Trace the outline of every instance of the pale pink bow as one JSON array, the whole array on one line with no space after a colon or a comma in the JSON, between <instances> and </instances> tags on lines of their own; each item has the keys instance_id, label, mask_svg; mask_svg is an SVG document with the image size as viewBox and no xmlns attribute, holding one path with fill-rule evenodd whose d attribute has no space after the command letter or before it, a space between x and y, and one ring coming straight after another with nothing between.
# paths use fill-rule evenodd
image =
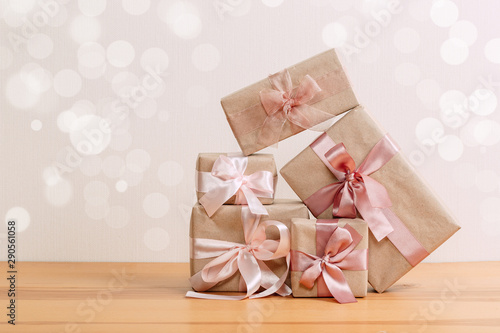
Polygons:
<instances>
[{"instance_id":1,"label":"pale pink bow","mask_svg":"<svg viewBox=\"0 0 500 333\"><path fill-rule=\"evenodd\" d=\"M198 291L206 291L218 283L227 279L239 271L241 275L240 284L240 290L246 290L246 296L231 296L188 292L185 296L199 298L237 300L248 298L260 298L276 293L282 296L290 295L291 291L284 283L288 274L290 259L290 234L288 229L281 221L267 220L260 223L260 216L252 214L247 207L242 207L242 220L245 239L245 244L209 239L192 239L192 258L199 259L217 257L205 265L202 270L191 277L190 281L193 288ZM280 258L286 258L286 271L280 278L266 265L265 261L273 260ZM272 226L277 227L280 236L279 240L266 239L266 228ZM261 286L266 289L255 295Z\"/></svg>"},{"instance_id":2,"label":"pale pink bow","mask_svg":"<svg viewBox=\"0 0 500 333\"><path fill-rule=\"evenodd\" d=\"M292 81L289 72L285 69L268 77L273 89L266 89L260 92L260 97L261 103L267 114L266 118L259 134L259 142L267 146L277 143L279 140L283 126L288 119L292 126L297 126L304 129L308 129L313 126L332 118L332 115L315 108L307 104L313 99L315 95L321 91L320 87L314 79L308 75L304 77L297 88L293 90Z\"/></svg>"},{"instance_id":3,"label":"pale pink bow","mask_svg":"<svg viewBox=\"0 0 500 333\"><path fill-rule=\"evenodd\" d=\"M342 270L367 270L367 250L354 250L363 237L355 230L347 224L344 228L337 227L330 237L325 247L323 256L322 257L299 251L292 251L292 271L303 271L300 281L305 287L311 289L317 280L321 275L330 293L339 303L348 303L357 302L346 280Z\"/></svg>"},{"instance_id":4,"label":"pale pink bow","mask_svg":"<svg viewBox=\"0 0 500 333\"><path fill-rule=\"evenodd\" d=\"M333 168L332 170L339 181L323 187L304 201L315 216L320 214L333 204L333 216L351 218L356 217L356 207L368 224L375 238L379 241L385 237L393 231L393 227L382 209L392 206L391 200L384 186L368 175L376 171L389 161L398 151L398 147L385 135L373 148L360 166L356 168L354 161L342 143L336 145L325 154L325 158Z\"/></svg>"},{"instance_id":5,"label":"pale pink bow","mask_svg":"<svg viewBox=\"0 0 500 333\"><path fill-rule=\"evenodd\" d=\"M210 217L230 198L236 194L235 204L240 205L247 205L252 213L260 215L267 215L267 211L258 198L259 197L268 198L272 198L274 193L273 178L273 174L268 171L259 171L249 175L244 175L248 162L248 157L228 157L224 155L220 155L214 164L211 173L212 176L223 181L213 185L199 201L203 206Z\"/></svg>"}]
</instances>

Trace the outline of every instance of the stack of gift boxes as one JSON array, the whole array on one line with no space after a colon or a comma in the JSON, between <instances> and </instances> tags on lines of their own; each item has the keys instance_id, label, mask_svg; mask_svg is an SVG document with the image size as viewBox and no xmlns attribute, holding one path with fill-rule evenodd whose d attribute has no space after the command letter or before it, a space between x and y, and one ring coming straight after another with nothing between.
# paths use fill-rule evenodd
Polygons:
<instances>
[{"instance_id":1,"label":"stack of gift boxes","mask_svg":"<svg viewBox=\"0 0 500 333\"><path fill-rule=\"evenodd\" d=\"M187 293L189 297L216 299L258 298L274 294L299 297L333 297L340 303L349 303L367 294L368 282L377 292L383 292L454 234L460 227L432 191L417 174L394 141L358 102L334 50L330 50L286 69L221 99L222 106L242 153L234 154L201 153L196 164L196 189L199 202L193 207L190 230L191 283L194 290ZM313 142L281 168L280 173L302 201L275 199L277 169L272 155L255 153L284 139L331 119L336 116L343 116ZM309 212L316 218L311 220Z\"/></svg>"}]
</instances>

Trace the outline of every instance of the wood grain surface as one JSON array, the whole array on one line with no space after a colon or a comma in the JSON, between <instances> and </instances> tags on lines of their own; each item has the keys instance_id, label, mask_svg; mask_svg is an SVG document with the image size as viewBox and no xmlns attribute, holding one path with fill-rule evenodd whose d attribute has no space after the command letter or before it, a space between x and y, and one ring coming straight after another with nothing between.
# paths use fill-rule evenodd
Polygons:
<instances>
[{"instance_id":1,"label":"wood grain surface","mask_svg":"<svg viewBox=\"0 0 500 333\"><path fill-rule=\"evenodd\" d=\"M48 332L52 333L75 332L118 332L122 333L135 332L311 332L496 332L500 332L500 262L421 264L382 295L370 290L366 298L358 299L358 303L340 305L331 299L308 298L304 299L274 296L258 300L232 301L216 301L184 298L186 291L190 289L188 280L189 268L187 263L45 263L23 262L17 264L16 325L7 325L7 279L1 279L0 308L1 312L0 332ZM1 269L6 272L7 268L4 262Z\"/></svg>"}]
</instances>

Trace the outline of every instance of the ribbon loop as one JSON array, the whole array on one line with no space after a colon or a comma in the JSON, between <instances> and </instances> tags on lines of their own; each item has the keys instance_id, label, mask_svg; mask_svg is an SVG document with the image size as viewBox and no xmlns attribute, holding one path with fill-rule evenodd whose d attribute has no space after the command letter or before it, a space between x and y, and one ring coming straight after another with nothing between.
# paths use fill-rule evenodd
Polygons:
<instances>
[{"instance_id":1,"label":"ribbon loop","mask_svg":"<svg viewBox=\"0 0 500 333\"><path fill-rule=\"evenodd\" d=\"M292 81L289 73L287 69L269 76L269 80L273 89L267 89L263 90L259 93L262 106L268 115L264 122L259 134L258 142L269 146L278 142L284 125L287 120L293 125L304 129L308 129L334 116L311 106L307 104L322 90L318 84L311 76L307 75L304 77L297 88L293 89Z\"/></svg>"},{"instance_id":2,"label":"ribbon loop","mask_svg":"<svg viewBox=\"0 0 500 333\"><path fill-rule=\"evenodd\" d=\"M194 275L190 279L193 288L198 291L206 291L218 283L227 279L239 271L241 275L240 285L246 290L246 296L207 295L202 293L188 292L186 296L199 298L222 299L234 300L248 298L259 298L275 293L286 296L291 293L290 288L283 285L288 274L290 259L290 234L288 229L282 222L271 220L260 222L260 215L253 215L245 205L242 209L242 220L245 239L245 244L234 243L209 239L193 239L196 243L193 247L193 258L205 258L209 255L211 246L214 259L204 266L202 270ZM286 258L286 272L280 277L276 276L264 262L280 258ZM271 240L266 238L266 231L267 227L277 227L280 236L279 240ZM257 294L256 293L260 287L267 289ZM201 244L197 249L196 244Z\"/></svg>"},{"instance_id":3,"label":"ribbon loop","mask_svg":"<svg viewBox=\"0 0 500 333\"><path fill-rule=\"evenodd\" d=\"M269 75L269 81L274 90L281 93L282 95L285 94L287 95L283 97L290 97L293 88L292 83L291 77L288 70L286 69L285 69L271 75Z\"/></svg>"},{"instance_id":4,"label":"ribbon loop","mask_svg":"<svg viewBox=\"0 0 500 333\"><path fill-rule=\"evenodd\" d=\"M342 261L348 253L352 251L353 247L349 248L352 244L357 245L361 239L359 239L355 244L352 235L347 229L343 228L337 228L332 235L328 241L325 247L325 257L330 261L334 263Z\"/></svg>"},{"instance_id":5,"label":"ribbon loop","mask_svg":"<svg viewBox=\"0 0 500 333\"><path fill-rule=\"evenodd\" d=\"M224 181L241 178L247 167L248 162L248 158L230 158L224 155L220 155L214 163L213 167L211 172L212 176L219 178Z\"/></svg>"},{"instance_id":6,"label":"ribbon loop","mask_svg":"<svg viewBox=\"0 0 500 333\"><path fill-rule=\"evenodd\" d=\"M295 95L293 98L294 105L301 105L310 102L317 93L321 92L321 89L317 82L309 75L306 75L301 82L296 91Z\"/></svg>"},{"instance_id":7,"label":"ribbon loop","mask_svg":"<svg viewBox=\"0 0 500 333\"><path fill-rule=\"evenodd\" d=\"M202 177L198 182L198 189L204 189L206 193L199 201L203 206L210 217L230 198L235 195L235 204L242 205L247 205L253 214L267 215L267 211L258 198L272 198L274 191L274 183L273 174L268 171L259 171L249 175L243 174L246 170L248 162L248 157L229 157L221 154L214 163L211 174L201 173Z\"/></svg>"},{"instance_id":8,"label":"ribbon loop","mask_svg":"<svg viewBox=\"0 0 500 333\"><path fill-rule=\"evenodd\" d=\"M344 174L352 174L355 169L355 163L351 156L347 151L343 143L342 143L336 145L325 153L325 157L332 167L338 171Z\"/></svg>"}]
</instances>

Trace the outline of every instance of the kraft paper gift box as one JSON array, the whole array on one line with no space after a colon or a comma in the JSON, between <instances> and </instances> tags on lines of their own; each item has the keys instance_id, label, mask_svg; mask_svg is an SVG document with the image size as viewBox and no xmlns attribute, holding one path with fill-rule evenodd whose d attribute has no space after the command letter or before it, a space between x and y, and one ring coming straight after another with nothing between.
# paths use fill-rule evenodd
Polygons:
<instances>
[{"instance_id":1,"label":"kraft paper gift box","mask_svg":"<svg viewBox=\"0 0 500 333\"><path fill-rule=\"evenodd\" d=\"M342 275L339 279L344 279L354 297L364 297L367 293L367 282L368 274L367 267L368 239L368 228L366 222L359 218L351 219L322 220L294 218L292 222L292 238L291 247L292 255L291 278L293 297L332 297L332 293L329 291L322 274L315 281L311 289L299 282L304 273L304 268L308 268L308 262L301 264L295 264L299 258L298 253L312 255L323 259L326 253L331 256L333 261L341 267ZM353 228L360 239L355 240L355 235L350 236L347 228ZM339 247L335 253L327 252L332 247ZM347 234L354 242L348 242L344 239ZM336 255L344 257L337 263ZM343 244L331 244L330 239ZM352 264L345 264L347 259ZM339 235L335 234L341 231L344 233ZM333 287L335 293L340 292Z\"/></svg>"},{"instance_id":2,"label":"kraft paper gift box","mask_svg":"<svg viewBox=\"0 0 500 333\"><path fill-rule=\"evenodd\" d=\"M274 158L272 154L256 154L246 157L240 154L214 153L199 153L196 164L196 189L198 201L205 206L210 201L218 201L207 210L210 216L221 204L246 204L246 199L247 191L251 191L255 195L254 200L258 200L262 204L272 204L274 200L274 195L278 178L276 166ZM262 211L254 213L264 213Z\"/></svg>"},{"instance_id":3,"label":"kraft paper gift box","mask_svg":"<svg viewBox=\"0 0 500 333\"><path fill-rule=\"evenodd\" d=\"M203 208L200 204L196 204L192 210L190 229L190 234L191 248L190 271L192 276L201 271L205 265L212 261L215 257L199 259L193 258L196 248L195 239L208 239L245 244L245 237L242 222L242 210L247 206L229 205L224 205L211 217L208 216ZM260 216L260 223L270 220L275 220L283 223L289 230L291 225L292 218L309 218L309 213L307 208L302 202L294 200L276 200L274 204L267 206L269 216ZM209 289L209 291L241 291L240 286L240 280L241 276L239 271L232 276ZM286 271L286 258L272 259L264 263L279 277L283 275ZM279 239L279 234L276 228L270 227L266 229L266 234L268 239ZM290 287L290 281L288 276L285 283Z\"/></svg>"},{"instance_id":4,"label":"kraft paper gift box","mask_svg":"<svg viewBox=\"0 0 500 333\"><path fill-rule=\"evenodd\" d=\"M232 131L241 149L245 155L249 155L266 147L276 143L330 118L354 107L359 104L338 58L333 49L308 59L227 96L221 99L221 103Z\"/></svg>"},{"instance_id":5,"label":"kraft paper gift box","mask_svg":"<svg viewBox=\"0 0 500 333\"><path fill-rule=\"evenodd\" d=\"M381 148L395 151L394 156L377 170L369 175L370 187L376 181L385 188L392 204L380 200L375 196L369 196L370 204L379 207L380 211L361 214L370 227L369 248L369 269L368 280L375 290L382 292L392 285L456 232L460 229L451 214L443 205L433 192L416 173L413 167L392 141L387 139L386 133L378 123L367 113L361 105L350 111L329 129L282 168L279 172L296 193L308 206L313 214L318 218L332 218L333 203L328 208L328 202L333 199L330 192L322 192L338 180L333 173L329 158L334 158L338 147L331 148L334 144L343 143L347 152L351 155L357 168L364 161L369 152ZM371 226L373 219L368 217L368 213L375 214L377 220L384 219L389 220L394 230ZM316 207L319 204L327 207L325 211ZM381 189L375 183L376 191ZM348 179L352 179L355 174L351 174ZM324 145L328 140L333 143ZM386 233L388 237L380 237ZM360 210L357 205L355 212ZM322 200L327 202L326 206Z\"/></svg>"}]
</instances>

